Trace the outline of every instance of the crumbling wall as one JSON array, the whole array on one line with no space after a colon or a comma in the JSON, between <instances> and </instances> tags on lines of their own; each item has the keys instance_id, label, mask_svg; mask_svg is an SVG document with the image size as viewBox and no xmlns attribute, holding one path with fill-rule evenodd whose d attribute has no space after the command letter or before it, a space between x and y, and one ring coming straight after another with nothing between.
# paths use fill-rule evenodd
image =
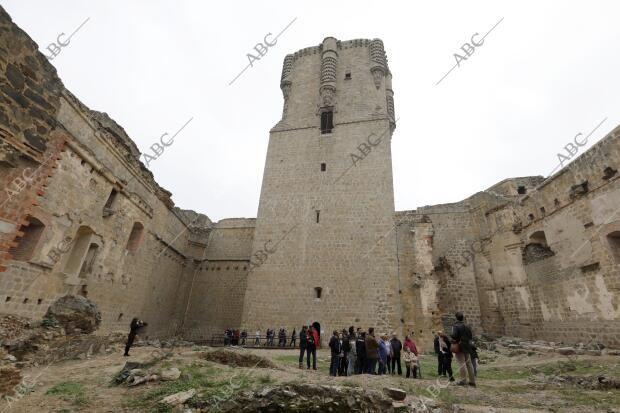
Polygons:
<instances>
[{"instance_id":1,"label":"crumbling wall","mask_svg":"<svg viewBox=\"0 0 620 413\"><path fill-rule=\"evenodd\" d=\"M0 177L3 188L0 210L0 256L3 273L0 279L0 311L36 318L41 317L51 302L65 293L85 295L99 305L102 315L101 330L126 329L132 317L139 316L149 321L149 334L170 334L168 326L172 323L182 324L195 259L187 252L204 252L204 247L190 247L189 239L196 231L174 207L169 192L160 187L140 161L138 149L121 127L106 115L89 109L63 87L53 67L37 49L37 45L12 22L4 10L0 8L0 87L3 92L0 99L0 133L3 139L0 148Z\"/></svg>"}]
</instances>

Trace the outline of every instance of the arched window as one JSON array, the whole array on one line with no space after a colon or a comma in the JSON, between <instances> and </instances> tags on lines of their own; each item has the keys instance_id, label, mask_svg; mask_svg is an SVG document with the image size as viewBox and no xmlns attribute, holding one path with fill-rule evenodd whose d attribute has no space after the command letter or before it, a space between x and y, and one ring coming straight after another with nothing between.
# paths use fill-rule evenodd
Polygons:
<instances>
[{"instance_id":1,"label":"arched window","mask_svg":"<svg viewBox=\"0 0 620 413\"><path fill-rule=\"evenodd\" d=\"M29 216L27 218L28 224L20 226L19 231L23 233L17 240L18 244L17 246L10 248L9 252L14 260L21 261L27 261L31 259L35 251L37 245L45 228L45 225L35 217Z\"/></svg>"},{"instance_id":2,"label":"arched window","mask_svg":"<svg viewBox=\"0 0 620 413\"><path fill-rule=\"evenodd\" d=\"M548 246L546 238L544 231L540 230L542 231L537 231L531 234L530 237L530 243L534 243L539 244L542 246L546 247Z\"/></svg>"},{"instance_id":3,"label":"arched window","mask_svg":"<svg viewBox=\"0 0 620 413\"><path fill-rule=\"evenodd\" d=\"M548 245L544 231L540 230L531 234L529 238L528 242L523 250L522 255L523 263L528 264L548 258L554 256L555 254Z\"/></svg>"},{"instance_id":4,"label":"arched window","mask_svg":"<svg viewBox=\"0 0 620 413\"><path fill-rule=\"evenodd\" d=\"M607 235L607 241L609 245L612 255L615 264L620 264L620 231L613 231Z\"/></svg>"},{"instance_id":5,"label":"arched window","mask_svg":"<svg viewBox=\"0 0 620 413\"><path fill-rule=\"evenodd\" d=\"M126 250L131 253L135 253L139 247L141 242L143 231L143 225L139 222L135 222L131 231L127 245Z\"/></svg>"},{"instance_id":6,"label":"arched window","mask_svg":"<svg viewBox=\"0 0 620 413\"><path fill-rule=\"evenodd\" d=\"M325 111L321 113L321 134L327 134L332 132L333 126L333 112L331 111Z\"/></svg>"}]
</instances>

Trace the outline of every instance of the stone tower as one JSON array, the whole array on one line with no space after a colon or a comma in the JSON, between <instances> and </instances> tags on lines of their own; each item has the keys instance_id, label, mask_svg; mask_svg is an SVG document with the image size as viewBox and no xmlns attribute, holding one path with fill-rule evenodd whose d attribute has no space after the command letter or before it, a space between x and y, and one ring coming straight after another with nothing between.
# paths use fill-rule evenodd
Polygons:
<instances>
[{"instance_id":1,"label":"stone tower","mask_svg":"<svg viewBox=\"0 0 620 413\"><path fill-rule=\"evenodd\" d=\"M342 41L329 36L318 46L310 47L286 56L284 60L281 82L284 101L282 118L271 131L256 222L251 270L248 276L242 323L248 330L286 327L289 331L319 321L323 334L330 335L332 330L350 326L375 327L378 333L401 329L401 317L394 231L394 205L391 154L391 135L395 128L394 105L390 74L382 40L361 39Z\"/></svg>"}]
</instances>

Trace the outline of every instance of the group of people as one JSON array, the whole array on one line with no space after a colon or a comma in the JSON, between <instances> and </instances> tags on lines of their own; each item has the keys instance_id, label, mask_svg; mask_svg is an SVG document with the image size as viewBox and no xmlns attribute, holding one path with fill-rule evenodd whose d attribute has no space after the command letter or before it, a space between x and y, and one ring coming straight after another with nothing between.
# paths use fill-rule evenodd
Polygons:
<instances>
[{"instance_id":1,"label":"group of people","mask_svg":"<svg viewBox=\"0 0 620 413\"><path fill-rule=\"evenodd\" d=\"M347 376L355 374L395 374L402 375L401 359L406 369L406 377L421 378L420 356L415 342L408 335L402 343L394 332L390 338L386 333L376 338L374 328L369 328L367 332L352 326L341 331L334 330L329 342L331 352L330 369L330 376ZM450 336L441 331L436 332L434 340L434 349L438 359L438 376L447 378L451 381L455 381L452 369L452 358L455 357L459 365L460 381L456 384L476 386L476 381L478 356L477 349L472 341L473 337L470 327L465 323L463 313L459 311L455 315L455 319ZM299 367L302 368L304 349L310 348L306 341L308 336L316 337L314 332L304 326L300 334L300 350ZM307 365L310 369L310 354L316 354L316 348L313 342L311 351L307 351ZM314 361L313 368L317 369Z\"/></svg>"},{"instance_id":2,"label":"group of people","mask_svg":"<svg viewBox=\"0 0 620 413\"><path fill-rule=\"evenodd\" d=\"M369 328L367 332L351 326L348 330L344 329L340 332L334 330L329 342L331 352L330 375L335 376L349 376L355 374L395 374L402 375L402 367L401 360L404 361L406 369L406 377L421 377L419 366L419 354L416 344L408 335L402 343L394 332L390 338L386 333L376 339L374 328Z\"/></svg>"},{"instance_id":3,"label":"group of people","mask_svg":"<svg viewBox=\"0 0 620 413\"><path fill-rule=\"evenodd\" d=\"M246 344L247 336L247 331L245 330L240 331L239 329L234 329L230 328L225 330L224 335L224 345L228 346L229 345L240 345L242 346Z\"/></svg>"},{"instance_id":4,"label":"group of people","mask_svg":"<svg viewBox=\"0 0 620 413\"><path fill-rule=\"evenodd\" d=\"M402 375L401 359L406 369L406 377L421 378L420 356L415 342L408 335L402 343L396 334L392 333L391 337L386 333L376 338L374 328L370 328L366 332L352 326L341 331L334 330L329 342L331 353L330 376L349 376L355 374L395 374ZM475 386L476 381L478 358L477 348L472 341L472 330L465 324L463 312L456 312L451 334L447 335L442 331L436 331L434 338L434 351L437 356L437 375L455 381L452 368L452 360L454 356L459 364L460 380L457 384ZM298 336L295 328L290 337L290 347L295 347L299 337L299 369L303 368L303 360L305 354L307 370L311 367L316 371L316 351L320 344L320 332L313 326L303 326ZM246 345L247 331L228 329L225 332L225 345ZM287 330L283 327L278 330L278 347L287 347ZM264 346L274 346L275 329L267 329ZM260 330L256 330L254 346L260 346ZM131 333L127 344L129 348L133 339ZM139 329L132 321L132 331Z\"/></svg>"},{"instance_id":5,"label":"group of people","mask_svg":"<svg viewBox=\"0 0 620 413\"><path fill-rule=\"evenodd\" d=\"M285 328L281 327L278 332L278 347L287 347L287 332ZM275 338L275 329L267 329L264 339L265 339L264 346L275 346L274 342ZM297 338L297 334L296 329L293 329L290 339L289 347L296 347ZM255 334L254 346L260 346L261 335L261 331L257 330Z\"/></svg>"}]
</instances>

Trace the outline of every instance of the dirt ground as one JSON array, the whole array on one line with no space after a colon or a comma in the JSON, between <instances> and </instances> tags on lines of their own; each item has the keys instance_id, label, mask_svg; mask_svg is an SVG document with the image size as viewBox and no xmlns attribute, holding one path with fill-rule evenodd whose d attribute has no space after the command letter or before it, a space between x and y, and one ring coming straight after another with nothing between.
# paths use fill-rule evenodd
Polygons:
<instances>
[{"instance_id":1,"label":"dirt ground","mask_svg":"<svg viewBox=\"0 0 620 413\"><path fill-rule=\"evenodd\" d=\"M194 346L173 349L172 355L156 363L152 368L156 371L173 367L179 368L183 374L178 380L170 382L151 382L135 387L111 384L112 379L122 368L126 361L146 361L157 349L150 347L138 347L132 350L132 357L123 358L120 344L114 352L94 356L90 359L65 361L50 365L27 368L22 373L33 389L10 403L5 400L0 401L0 413L15 412L144 412L189 411L170 409L158 403L163 397L192 388L198 389L197 397L207 400L233 398L235 391L254 390L283 383L310 383L347 386L381 390L385 387L395 387L406 390L408 397L421 397L447 412L620 412L620 389L592 389L571 379L604 377L620 379L620 356L563 356L556 354L527 353L513 356L482 350L476 388L457 386L436 378L436 360L434 355L422 356L422 379L407 379L403 376L370 376L332 377L328 376L329 350L318 351L318 371L299 369L297 364L298 350L234 350L266 357L276 364L277 369L233 367L205 360L200 356L210 348ZM190 411L218 411L214 406ZM454 360L453 368L458 376L458 369Z\"/></svg>"}]
</instances>

